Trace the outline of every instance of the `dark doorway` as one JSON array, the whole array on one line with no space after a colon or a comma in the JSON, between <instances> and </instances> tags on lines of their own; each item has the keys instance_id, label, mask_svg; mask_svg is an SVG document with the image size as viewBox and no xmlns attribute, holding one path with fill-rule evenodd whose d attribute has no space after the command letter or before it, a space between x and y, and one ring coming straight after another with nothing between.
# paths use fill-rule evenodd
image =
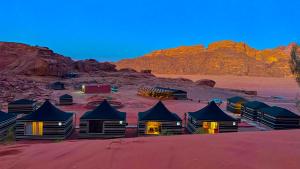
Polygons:
<instances>
[{"instance_id":1,"label":"dark doorway","mask_svg":"<svg viewBox=\"0 0 300 169\"><path fill-rule=\"evenodd\" d=\"M97 120L90 120L89 123L89 133L103 133L103 121Z\"/></svg>"}]
</instances>

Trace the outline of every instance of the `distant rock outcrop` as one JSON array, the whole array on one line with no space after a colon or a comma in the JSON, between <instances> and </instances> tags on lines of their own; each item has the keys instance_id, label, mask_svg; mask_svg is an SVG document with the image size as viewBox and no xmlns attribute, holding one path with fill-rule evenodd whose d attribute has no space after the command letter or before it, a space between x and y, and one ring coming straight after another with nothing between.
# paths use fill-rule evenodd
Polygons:
<instances>
[{"instance_id":1,"label":"distant rock outcrop","mask_svg":"<svg viewBox=\"0 0 300 169\"><path fill-rule=\"evenodd\" d=\"M87 60L83 60L77 61L73 63L73 68L78 71L81 72L90 72L99 71L99 70L111 72L116 71L116 66L107 62L100 63L93 59L89 59Z\"/></svg>"},{"instance_id":2,"label":"distant rock outcrop","mask_svg":"<svg viewBox=\"0 0 300 169\"><path fill-rule=\"evenodd\" d=\"M201 86L205 86L214 87L216 84L216 82L212 80L206 79L201 79L203 80L199 80L195 82L197 86L198 85Z\"/></svg>"},{"instance_id":3,"label":"distant rock outcrop","mask_svg":"<svg viewBox=\"0 0 300 169\"><path fill-rule=\"evenodd\" d=\"M132 68L138 71L149 69L154 73L161 74L195 74L218 75L232 75L255 76L263 76L280 77L291 76L292 74L289 67L290 54L293 44L286 47L280 47L272 49L258 50L251 47L244 43L239 43L231 41L221 41L210 44L207 49L203 45L195 46L187 46L170 49L155 51L140 58L122 60L116 63L118 69L125 68Z\"/></svg>"},{"instance_id":4,"label":"distant rock outcrop","mask_svg":"<svg viewBox=\"0 0 300 169\"><path fill-rule=\"evenodd\" d=\"M68 72L81 72L100 71L98 70L107 71L116 71L116 66L107 62L105 63L101 63L94 60L73 61L72 59L53 52L53 51L46 47L32 46L20 43L6 42L0 42L0 72L6 74L8 73L18 75L26 75L49 76L61 76Z\"/></svg>"}]
</instances>

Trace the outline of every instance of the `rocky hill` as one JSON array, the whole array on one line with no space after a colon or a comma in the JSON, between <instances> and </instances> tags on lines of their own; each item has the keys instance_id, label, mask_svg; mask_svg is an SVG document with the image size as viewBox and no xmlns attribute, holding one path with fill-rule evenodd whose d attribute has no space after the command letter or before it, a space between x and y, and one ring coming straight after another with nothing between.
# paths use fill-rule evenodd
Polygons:
<instances>
[{"instance_id":1,"label":"rocky hill","mask_svg":"<svg viewBox=\"0 0 300 169\"><path fill-rule=\"evenodd\" d=\"M53 52L53 51L46 47L32 46L24 44L19 43L5 42L0 42L0 72L5 74L26 75L51 76L60 76L71 71L80 72L101 71L99 70L108 71L116 71L115 66L109 63L100 63L95 60L91 60L73 61L72 59Z\"/></svg>"},{"instance_id":2,"label":"rocky hill","mask_svg":"<svg viewBox=\"0 0 300 169\"><path fill-rule=\"evenodd\" d=\"M273 49L259 50L252 48L244 43L239 43L231 41L221 41L210 44L206 49L203 45L193 46L185 46L171 49L159 50L138 58L122 60L116 63L118 69L127 68L131 68L136 70L151 69L153 73L164 74L189 74L222 75L235 75L256 76L260 76L283 77L292 75L290 69L289 63L290 59L290 54L292 47L297 44L292 44L288 46L275 48Z\"/></svg>"}]
</instances>

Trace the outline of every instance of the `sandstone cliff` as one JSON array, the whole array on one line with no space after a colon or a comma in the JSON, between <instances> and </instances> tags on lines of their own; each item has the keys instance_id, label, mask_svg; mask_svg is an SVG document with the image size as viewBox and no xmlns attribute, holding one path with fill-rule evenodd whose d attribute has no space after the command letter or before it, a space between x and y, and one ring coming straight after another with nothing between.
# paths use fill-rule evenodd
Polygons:
<instances>
[{"instance_id":1,"label":"sandstone cliff","mask_svg":"<svg viewBox=\"0 0 300 169\"><path fill-rule=\"evenodd\" d=\"M118 69L127 68L132 68L139 71L145 69L151 69L154 73L163 74L200 74L223 75L234 75L257 76L264 76L279 77L290 76L292 75L289 66L290 54L293 44L286 47L280 47L273 49L257 50L244 43L239 43L231 41L221 41L210 44L206 49L203 45L195 46L187 46L163 50L159 50L138 58L122 60L116 63Z\"/></svg>"}]
</instances>

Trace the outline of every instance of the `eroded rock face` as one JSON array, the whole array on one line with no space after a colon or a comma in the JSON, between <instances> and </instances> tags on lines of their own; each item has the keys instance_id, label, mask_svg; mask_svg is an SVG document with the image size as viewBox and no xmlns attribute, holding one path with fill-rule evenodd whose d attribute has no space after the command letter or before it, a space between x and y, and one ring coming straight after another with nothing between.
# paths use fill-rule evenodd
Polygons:
<instances>
[{"instance_id":1,"label":"eroded rock face","mask_svg":"<svg viewBox=\"0 0 300 169\"><path fill-rule=\"evenodd\" d=\"M0 42L0 60L1 58L0 67L0 71L3 73L7 72L15 74L38 75L42 75L59 76L70 70L70 66L73 61L69 58L55 53L51 50L45 47L30 46L25 44L16 43Z\"/></svg>"},{"instance_id":2,"label":"eroded rock face","mask_svg":"<svg viewBox=\"0 0 300 169\"><path fill-rule=\"evenodd\" d=\"M46 47L32 46L24 44L18 43L4 42L0 42L0 71L5 74L24 75L50 76L61 76L69 72L82 72L105 71L116 71L116 66L107 62L103 63L98 62L94 60L73 61L72 59L53 52L53 51Z\"/></svg>"},{"instance_id":3,"label":"eroded rock face","mask_svg":"<svg viewBox=\"0 0 300 169\"><path fill-rule=\"evenodd\" d=\"M280 47L272 49L261 50L257 50L244 43L239 43L231 41L221 41L210 44L207 48L200 46L193 46L162 50L155 51L142 57L134 59L126 59L116 63L118 69L125 68L132 68L138 71L145 69L151 69L153 73L162 74L199 74L222 75L233 75L256 76L264 76L277 77L292 76L289 65L291 48L292 44L286 47Z\"/></svg>"},{"instance_id":4,"label":"eroded rock face","mask_svg":"<svg viewBox=\"0 0 300 169\"><path fill-rule=\"evenodd\" d=\"M95 61L97 60L91 59L87 59L89 60L85 60L77 61L73 63L73 67L76 71L83 72L89 72L100 71L98 70L113 72L113 71L117 71L116 68L116 66L107 62L102 63Z\"/></svg>"}]
</instances>

